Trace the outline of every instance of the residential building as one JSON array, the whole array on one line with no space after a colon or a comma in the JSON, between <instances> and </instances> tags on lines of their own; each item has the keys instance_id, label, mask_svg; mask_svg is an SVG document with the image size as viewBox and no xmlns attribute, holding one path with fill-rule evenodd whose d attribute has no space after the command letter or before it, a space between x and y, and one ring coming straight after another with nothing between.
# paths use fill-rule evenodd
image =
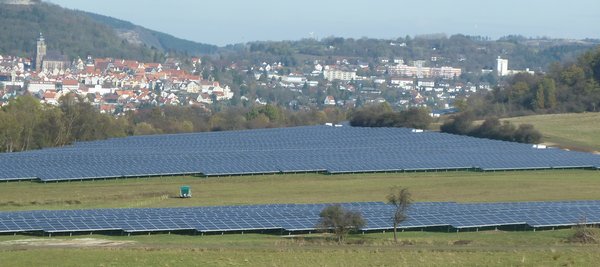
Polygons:
<instances>
[{"instance_id":1,"label":"residential building","mask_svg":"<svg viewBox=\"0 0 600 267\"><path fill-rule=\"evenodd\" d=\"M499 77L500 76L505 76L514 75L520 73L527 73L533 75L535 74L535 72L530 70L531 69L519 70L510 70L508 67L508 59L503 59L499 56L497 59L497 66L496 71Z\"/></svg>"},{"instance_id":2,"label":"residential building","mask_svg":"<svg viewBox=\"0 0 600 267\"><path fill-rule=\"evenodd\" d=\"M337 80L347 81L356 80L356 71L348 70L344 70L333 67L328 66L324 69L323 74L325 79L330 81Z\"/></svg>"},{"instance_id":3,"label":"residential building","mask_svg":"<svg viewBox=\"0 0 600 267\"><path fill-rule=\"evenodd\" d=\"M326 97L324 101L324 105L336 105L336 102L334 97L330 95Z\"/></svg>"},{"instance_id":4,"label":"residential building","mask_svg":"<svg viewBox=\"0 0 600 267\"><path fill-rule=\"evenodd\" d=\"M496 71L498 76L504 76L508 75L508 59L503 59L500 57L498 57L497 60L497 64Z\"/></svg>"}]
</instances>

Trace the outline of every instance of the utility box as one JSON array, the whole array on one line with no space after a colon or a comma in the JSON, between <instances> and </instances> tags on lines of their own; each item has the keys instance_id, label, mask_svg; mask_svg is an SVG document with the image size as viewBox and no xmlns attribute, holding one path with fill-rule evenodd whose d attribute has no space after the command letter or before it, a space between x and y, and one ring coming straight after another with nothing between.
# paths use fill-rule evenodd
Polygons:
<instances>
[{"instance_id":1,"label":"utility box","mask_svg":"<svg viewBox=\"0 0 600 267\"><path fill-rule=\"evenodd\" d=\"M180 189L180 197L183 198L190 198L192 197L191 188L190 186L181 186Z\"/></svg>"}]
</instances>

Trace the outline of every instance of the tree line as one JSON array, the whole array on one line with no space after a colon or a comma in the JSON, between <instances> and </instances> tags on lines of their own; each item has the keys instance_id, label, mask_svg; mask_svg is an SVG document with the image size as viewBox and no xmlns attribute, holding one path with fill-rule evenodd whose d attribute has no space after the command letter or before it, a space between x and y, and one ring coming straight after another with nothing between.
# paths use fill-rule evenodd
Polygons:
<instances>
[{"instance_id":1,"label":"tree line","mask_svg":"<svg viewBox=\"0 0 600 267\"><path fill-rule=\"evenodd\" d=\"M212 112L199 107L191 106L178 106L156 107L141 110L137 112L129 112L124 116L116 117L111 114L103 114L83 98L72 94L61 97L58 106L54 106L43 104L33 96L26 95L13 99L5 106L0 109L0 152L14 152L51 147L58 147L70 144L77 141L88 141L135 135L162 134L266 128L321 124L328 122L338 122L344 120L346 116L345 112L334 108L330 108L322 110L291 111L275 106L269 105L246 108L232 108L217 112Z\"/></svg>"},{"instance_id":2,"label":"tree line","mask_svg":"<svg viewBox=\"0 0 600 267\"><path fill-rule=\"evenodd\" d=\"M479 125L475 123L476 117L474 112L470 111L466 111L449 117L440 128L441 132L462 135L466 135L475 137L524 143L539 143L543 135L530 124L524 124L517 126L507 121L501 122L498 118L494 117L487 118L484 122ZM428 129L433 119L426 109L414 108L408 110L396 112L392 110L388 103L377 105L371 105L360 108L350 112L348 116L351 126L360 127L403 127L419 129Z\"/></svg>"},{"instance_id":3,"label":"tree line","mask_svg":"<svg viewBox=\"0 0 600 267\"><path fill-rule=\"evenodd\" d=\"M525 143L539 143L543 135L530 124L522 124L517 126L507 121L501 122L498 118L494 117L485 119L480 125L476 125L474 122L475 117L472 112L464 112L453 116L443 124L440 128L441 131L447 133L472 136L474 137Z\"/></svg>"},{"instance_id":4,"label":"tree line","mask_svg":"<svg viewBox=\"0 0 600 267\"><path fill-rule=\"evenodd\" d=\"M350 125L357 127L403 127L421 129L428 129L432 119L427 109L419 108L413 108L403 111L396 112L392 110L391 106L386 103L376 105L368 105L358 109L350 113L349 116Z\"/></svg>"},{"instance_id":5,"label":"tree line","mask_svg":"<svg viewBox=\"0 0 600 267\"><path fill-rule=\"evenodd\" d=\"M77 98L63 98L62 104L58 107L41 104L37 99L31 96L22 96L12 100L0 110L0 152L13 152L68 145L74 141L85 141L103 139L111 137L121 137L127 135L126 126L126 120L114 118L112 115L102 114L90 105Z\"/></svg>"},{"instance_id":6,"label":"tree line","mask_svg":"<svg viewBox=\"0 0 600 267\"><path fill-rule=\"evenodd\" d=\"M321 124L328 122L338 122L349 119L352 126L363 127L404 127L422 129L428 129L432 119L426 109L412 109L396 112L387 104L371 105L354 110L349 113L337 108L314 109L295 111L272 105L245 107L233 107L214 112L197 106L171 106L146 108L117 117L111 114L103 114L83 98L73 94L61 97L58 107L40 103L35 97L27 95L16 98L0 109L0 152L14 152L69 145L77 141L89 141L137 135L165 134L284 127ZM442 126L442 131L457 134L464 134L479 137L530 143L540 142L541 134L530 125L521 125L517 127L507 122L502 123L497 119L489 119L479 126L474 126L474 113L465 113L454 117Z\"/></svg>"}]
</instances>

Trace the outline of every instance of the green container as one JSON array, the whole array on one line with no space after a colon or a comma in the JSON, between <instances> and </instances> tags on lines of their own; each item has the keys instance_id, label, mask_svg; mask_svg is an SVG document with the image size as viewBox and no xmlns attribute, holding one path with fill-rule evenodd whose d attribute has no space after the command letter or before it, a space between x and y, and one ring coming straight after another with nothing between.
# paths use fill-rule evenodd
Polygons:
<instances>
[{"instance_id":1,"label":"green container","mask_svg":"<svg viewBox=\"0 0 600 267\"><path fill-rule=\"evenodd\" d=\"M190 186L181 186L180 189L180 197L183 198L190 198L192 196L191 191L191 190Z\"/></svg>"}]
</instances>

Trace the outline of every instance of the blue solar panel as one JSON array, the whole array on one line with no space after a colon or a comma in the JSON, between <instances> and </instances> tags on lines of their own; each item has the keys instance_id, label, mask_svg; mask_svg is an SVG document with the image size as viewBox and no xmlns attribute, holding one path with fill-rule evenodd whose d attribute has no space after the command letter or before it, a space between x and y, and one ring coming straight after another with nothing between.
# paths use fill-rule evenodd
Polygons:
<instances>
[{"instance_id":1,"label":"blue solar panel","mask_svg":"<svg viewBox=\"0 0 600 267\"><path fill-rule=\"evenodd\" d=\"M415 133L405 128L374 128L308 126L302 127L237 131L129 137L90 142L80 142L67 147L6 154L0 154L0 180L17 180L38 179L46 181L195 174L212 175L229 175L300 172L321 172L338 173L464 169L499 170L568 168L600 168L600 155L556 149L537 149L529 145L432 132Z\"/></svg>"},{"instance_id":2,"label":"blue solar panel","mask_svg":"<svg viewBox=\"0 0 600 267\"><path fill-rule=\"evenodd\" d=\"M143 232L194 231L206 233L217 232L275 230L292 231L312 231L316 229L320 211L329 204L273 204L267 205L180 208L110 209L51 211L0 212L0 233L39 232L53 233L70 232L122 231L129 233ZM564 201L558 202L477 203L462 204L453 202L415 203L410 207L407 219L398 226L403 229L437 227L459 229L521 225L536 228L566 226L582 223L593 224L600 224L600 201ZM387 230L392 228L391 223L393 207L384 203L376 202L340 203L347 209L360 212L367 222L363 230Z\"/></svg>"}]
</instances>

